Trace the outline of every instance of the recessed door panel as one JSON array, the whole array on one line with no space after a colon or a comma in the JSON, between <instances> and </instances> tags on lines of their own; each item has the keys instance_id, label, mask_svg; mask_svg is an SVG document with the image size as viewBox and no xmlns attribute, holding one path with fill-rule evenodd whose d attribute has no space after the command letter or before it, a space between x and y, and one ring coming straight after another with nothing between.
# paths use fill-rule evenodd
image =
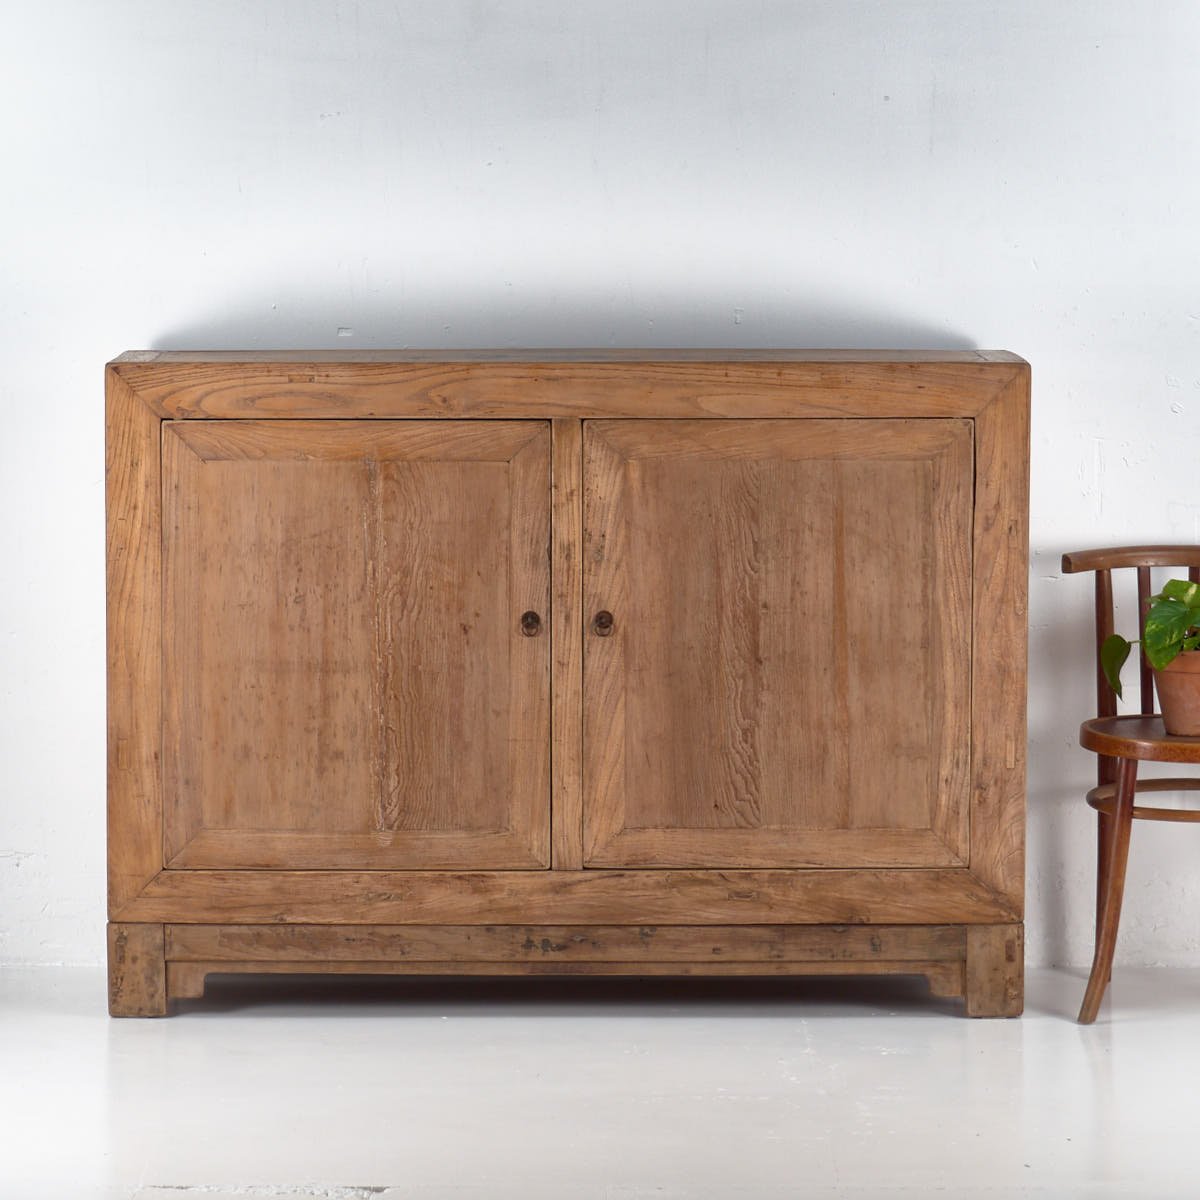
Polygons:
<instances>
[{"instance_id":1,"label":"recessed door panel","mask_svg":"<svg viewBox=\"0 0 1200 1200\"><path fill-rule=\"evenodd\" d=\"M594 421L585 425L585 607L584 732L585 862L592 866L960 866L967 856L969 791L972 436L969 420L808 420Z\"/></svg>"},{"instance_id":2,"label":"recessed door panel","mask_svg":"<svg viewBox=\"0 0 1200 1200\"><path fill-rule=\"evenodd\" d=\"M545 422L319 421L177 421L163 423L165 861L172 867L405 868L540 867L548 863L549 787L549 432Z\"/></svg>"}]
</instances>

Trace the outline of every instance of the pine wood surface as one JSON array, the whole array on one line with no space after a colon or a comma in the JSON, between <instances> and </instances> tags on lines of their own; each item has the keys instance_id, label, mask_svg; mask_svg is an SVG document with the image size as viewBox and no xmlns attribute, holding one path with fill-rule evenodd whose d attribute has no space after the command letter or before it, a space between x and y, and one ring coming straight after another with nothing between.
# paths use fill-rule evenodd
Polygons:
<instances>
[{"instance_id":1,"label":"pine wood surface","mask_svg":"<svg viewBox=\"0 0 1200 1200\"><path fill-rule=\"evenodd\" d=\"M885 924L1004 923L1014 920L1014 910L967 869L833 870L603 870L474 872L432 871L164 870L113 917L122 920L194 923L217 922L452 924L526 923L713 924L745 923L804 924Z\"/></svg>"},{"instance_id":2,"label":"pine wood surface","mask_svg":"<svg viewBox=\"0 0 1200 1200\"><path fill-rule=\"evenodd\" d=\"M1024 1002L1023 976L1024 970L1023 926L1018 924L967 927L966 934L965 994L967 1016L976 1017L1014 1017L1022 1014Z\"/></svg>"},{"instance_id":3,"label":"pine wood surface","mask_svg":"<svg viewBox=\"0 0 1200 1200\"><path fill-rule=\"evenodd\" d=\"M549 615L549 429L543 422L238 422L164 423L165 687L164 764L167 864L176 867L543 867L549 862L549 636L522 637L518 618L528 609Z\"/></svg>"},{"instance_id":4,"label":"pine wood surface","mask_svg":"<svg viewBox=\"0 0 1200 1200\"><path fill-rule=\"evenodd\" d=\"M613 611L614 634L585 638L585 763L586 863L603 866L926 866L963 864L967 854L969 742L970 562L971 430L963 421L645 421L587 422L585 432L585 612Z\"/></svg>"},{"instance_id":5,"label":"pine wood surface","mask_svg":"<svg viewBox=\"0 0 1200 1200\"><path fill-rule=\"evenodd\" d=\"M349 925L251 925L205 926L173 924L166 926L165 957L172 961L290 961L321 960L361 962L400 960L417 962L560 961L568 962L713 961L743 963L853 961L963 961L968 937L963 926L861 926L815 927L774 925L682 926L497 925L428 926Z\"/></svg>"},{"instance_id":6,"label":"pine wood surface","mask_svg":"<svg viewBox=\"0 0 1200 1200\"><path fill-rule=\"evenodd\" d=\"M506 348L458 349L361 350L357 349L127 351L117 356L111 364L198 364L217 363L226 365L315 363L322 364L384 364L468 363L486 365L497 363L523 364L529 367L551 363L560 365L614 363L641 366L654 363L779 363L884 364L899 363L934 364L1025 363L1020 356L1001 350L929 350L745 348L564 348Z\"/></svg>"},{"instance_id":7,"label":"pine wood surface","mask_svg":"<svg viewBox=\"0 0 1200 1200\"><path fill-rule=\"evenodd\" d=\"M975 491L973 565L973 630L971 721L973 793L970 811L970 864L972 872L1019 913L1023 912L1025 869L1025 780L1029 473L1029 375L1027 367L1008 378L975 420Z\"/></svg>"},{"instance_id":8,"label":"pine wood surface","mask_svg":"<svg viewBox=\"0 0 1200 1200\"><path fill-rule=\"evenodd\" d=\"M161 842L163 822L160 764L162 619L161 608L161 506L159 444L160 422L117 374L106 375L107 786L108 903L117 908L138 894L163 866Z\"/></svg>"},{"instance_id":9,"label":"pine wood surface","mask_svg":"<svg viewBox=\"0 0 1200 1200\"><path fill-rule=\"evenodd\" d=\"M160 924L113 924L108 925L108 986L110 1014L114 1016L161 1016L166 1014L168 997L165 963L165 942L164 927Z\"/></svg>"},{"instance_id":10,"label":"pine wood surface","mask_svg":"<svg viewBox=\"0 0 1200 1200\"><path fill-rule=\"evenodd\" d=\"M254 974L391 975L429 977L468 976L475 977L556 976L627 977L817 977L910 975L926 976L932 997L955 998L964 996L963 964L918 961L842 963L769 962L748 964L709 962L598 962L576 963L550 962L494 962L465 964L454 962L301 962L173 962L167 964L167 988L170 999L195 999L203 997L208 974ZM1018 1015L1013 1013L979 1011L971 1014L977 1016Z\"/></svg>"},{"instance_id":11,"label":"pine wood surface","mask_svg":"<svg viewBox=\"0 0 1200 1200\"><path fill-rule=\"evenodd\" d=\"M583 543L582 423L576 420L561 419L552 422L552 563L553 598L551 619L552 669L551 691L552 707L552 866L558 870L579 870L583 865L583 629L585 617L582 607Z\"/></svg>"},{"instance_id":12,"label":"pine wood surface","mask_svg":"<svg viewBox=\"0 0 1200 1200\"><path fill-rule=\"evenodd\" d=\"M921 967L936 991L966 994L968 1011L1000 1015L1019 1007L1024 858L1024 693L1029 366L1007 353L657 352L129 353L108 366L110 909L118 995L113 1011L158 1011L171 992L161 926L394 927L793 927L815 936L828 926L951 927L966 941L956 957L821 958L764 960L774 970ZM896 584L904 559L913 566L896 612L876 615L901 647L909 712L829 685L854 675L861 636L826 661L786 627L743 618L765 599L767 615L798 593L836 603L837 590L818 569L798 580L768 550L777 545L816 561L839 545L843 571L876 562L875 582ZM687 933L673 961L634 951L598 961L486 959L493 971L740 971L739 962L685 957ZM448 950L443 958L239 958L236 969L350 969L372 960L396 970L485 968ZM386 586L417 551L445 590L406 608ZM584 470L585 447L602 424L619 441L619 488ZM893 788L835 735L857 721L880 730L876 760L893 760ZM794 736L804 789L782 786L786 712L819 724ZM169 964L193 991L215 958ZM504 636L473 621L486 603L505 611ZM474 589L479 601L461 621L451 597ZM391 711L426 713L424 725L390 725ZM474 561L479 585L447 582ZM661 642L648 635L666 613L674 626ZM592 627L599 610L612 613L612 629ZM922 599L936 582L940 616Z\"/></svg>"},{"instance_id":13,"label":"pine wood surface","mask_svg":"<svg viewBox=\"0 0 1200 1200\"><path fill-rule=\"evenodd\" d=\"M484 359L467 354L397 355L373 354L285 355L199 354L117 359L108 369L134 387L145 403L160 417L193 418L285 417L289 418L470 417L498 418L613 417L794 417L798 416L973 417L1008 379L1028 379L1027 365L1011 355L991 360L979 354L765 352L717 358L647 351L653 358L624 358L594 354L569 361L551 354L532 359L514 354Z\"/></svg>"}]
</instances>

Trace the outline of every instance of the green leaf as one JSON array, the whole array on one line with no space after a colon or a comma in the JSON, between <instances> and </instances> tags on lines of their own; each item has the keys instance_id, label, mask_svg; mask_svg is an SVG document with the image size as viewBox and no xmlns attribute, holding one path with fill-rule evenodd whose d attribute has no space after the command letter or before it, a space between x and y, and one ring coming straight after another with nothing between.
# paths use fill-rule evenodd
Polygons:
<instances>
[{"instance_id":1,"label":"green leaf","mask_svg":"<svg viewBox=\"0 0 1200 1200\"><path fill-rule=\"evenodd\" d=\"M1197 633L1185 639L1181 647L1185 651L1191 651L1200 648L1200 633Z\"/></svg>"},{"instance_id":2,"label":"green leaf","mask_svg":"<svg viewBox=\"0 0 1200 1200\"><path fill-rule=\"evenodd\" d=\"M1179 600L1193 610L1200 609L1200 583L1177 579L1172 579L1165 584L1158 598Z\"/></svg>"},{"instance_id":3,"label":"green leaf","mask_svg":"<svg viewBox=\"0 0 1200 1200\"><path fill-rule=\"evenodd\" d=\"M1153 604L1147 615L1143 639L1143 644L1147 659L1154 668L1159 669L1171 662L1179 652L1184 638L1193 623L1193 614L1186 604L1176 599L1165 599Z\"/></svg>"},{"instance_id":4,"label":"green leaf","mask_svg":"<svg viewBox=\"0 0 1200 1200\"><path fill-rule=\"evenodd\" d=\"M1108 637L1102 645L1100 653L1100 660L1103 671L1110 686L1118 697L1122 697L1122 688L1120 680L1120 672L1131 651L1131 643L1120 635L1114 634Z\"/></svg>"}]
</instances>

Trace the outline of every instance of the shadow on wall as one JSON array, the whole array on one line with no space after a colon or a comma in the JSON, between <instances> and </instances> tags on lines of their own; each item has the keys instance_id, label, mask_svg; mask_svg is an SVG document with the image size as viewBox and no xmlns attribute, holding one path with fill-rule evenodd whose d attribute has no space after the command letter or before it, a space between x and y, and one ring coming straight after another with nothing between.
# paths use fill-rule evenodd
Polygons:
<instances>
[{"instance_id":1,"label":"shadow on wall","mask_svg":"<svg viewBox=\"0 0 1200 1200\"><path fill-rule=\"evenodd\" d=\"M1061 554L1081 547L1072 545L1030 547L1030 585L1042 594L1029 630L1029 768L1027 791L1031 828L1027 874L1031 904L1039 913L1045 961L1057 965L1080 961L1081 948L1073 945L1072 932L1090 912L1092 879L1079 877L1080 864L1091 872L1094 817L1082 798L1095 781L1095 758L1078 746L1078 724L1095 715L1096 707L1092 594L1090 580L1061 575Z\"/></svg>"},{"instance_id":2,"label":"shadow on wall","mask_svg":"<svg viewBox=\"0 0 1200 1200\"><path fill-rule=\"evenodd\" d=\"M324 296L280 300L265 292L261 297L233 299L213 314L161 331L144 350L278 349L409 349L627 347L972 350L976 341L946 325L939 326L837 299L724 305L685 292L656 294L651 301L547 293L528 298L483 287L479 294L432 293L417 299L403 294L390 301L380 298L338 306Z\"/></svg>"}]
</instances>

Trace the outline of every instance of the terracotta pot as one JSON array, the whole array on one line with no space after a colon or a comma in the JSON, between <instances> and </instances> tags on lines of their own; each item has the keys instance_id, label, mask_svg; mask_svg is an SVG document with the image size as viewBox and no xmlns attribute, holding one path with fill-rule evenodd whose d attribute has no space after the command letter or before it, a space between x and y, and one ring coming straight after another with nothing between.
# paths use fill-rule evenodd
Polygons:
<instances>
[{"instance_id":1,"label":"terracotta pot","mask_svg":"<svg viewBox=\"0 0 1200 1200\"><path fill-rule=\"evenodd\" d=\"M1200 736L1200 650L1181 653L1164 668L1154 672L1166 733L1178 736Z\"/></svg>"}]
</instances>

